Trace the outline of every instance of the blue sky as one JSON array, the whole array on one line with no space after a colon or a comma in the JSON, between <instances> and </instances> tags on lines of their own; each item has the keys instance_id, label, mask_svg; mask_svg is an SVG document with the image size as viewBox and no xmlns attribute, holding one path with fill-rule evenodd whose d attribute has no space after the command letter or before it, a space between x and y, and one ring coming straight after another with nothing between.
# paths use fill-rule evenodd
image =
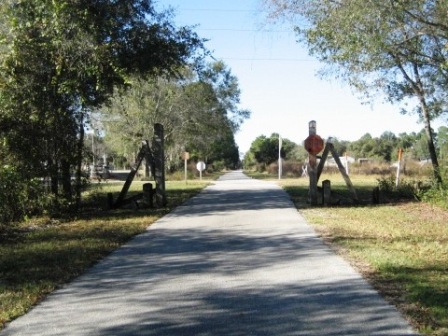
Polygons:
<instances>
[{"instance_id":1,"label":"blue sky","mask_svg":"<svg viewBox=\"0 0 448 336\"><path fill-rule=\"evenodd\" d=\"M391 131L395 133L419 131L423 128L415 115L400 115L398 107L377 102L373 106L363 105L348 86L333 79L322 79L316 74L322 65L307 54L306 48L296 42L296 38L290 27L267 25L260 7L260 0L158 0L155 7L162 10L172 6L175 12L175 21L177 25L198 25L195 29L200 36L209 40L206 45L213 53L214 57L225 62L239 81L241 92L241 107L252 111L251 118L244 123L235 138L241 152L246 152L255 138L260 135L269 135L276 133L297 143L302 143L308 134L308 121L317 120L317 133L324 138L331 136L344 140L356 140L366 133L379 137L384 131ZM436 129L443 123L439 122L434 125Z\"/></svg>"}]
</instances>

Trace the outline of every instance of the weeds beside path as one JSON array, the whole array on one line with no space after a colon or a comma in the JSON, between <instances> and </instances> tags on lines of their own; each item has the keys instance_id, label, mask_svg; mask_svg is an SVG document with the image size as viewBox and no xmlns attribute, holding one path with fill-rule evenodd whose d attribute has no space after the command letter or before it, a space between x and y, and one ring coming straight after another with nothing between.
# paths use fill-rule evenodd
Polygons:
<instances>
[{"instance_id":1,"label":"weeds beside path","mask_svg":"<svg viewBox=\"0 0 448 336\"><path fill-rule=\"evenodd\" d=\"M368 205L352 207L346 206L311 208L306 204L308 179L286 179L279 182L291 196L299 210L329 244L353 263L387 299L398 307L422 333L441 336L448 335L448 212L424 203L412 201L391 203L374 206ZM143 232L148 226L173 208L201 190L208 182L168 183L167 188L170 207L157 210L143 209L135 210L100 211L95 208L76 219L58 221L42 218L27 222L5 231L0 230L0 329L7 322L23 314L46 295L62 284L69 281L138 233ZM361 197L367 196L376 183L376 179L351 178ZM119 192L118 185L115 190L106 187L91 194L97 204L105 201L107 191ZM337 192L344 189L343 180L331 175L332 185ZM141 186L137 182L136 187L141 191Z\"/></svg>"},{"instance_id":2,"label":"weeds beside path","mask_svg":"<svg viewBox=\"0 0 448 336\"><path fill-rule=\"evenodd\" d=\"M118 193L122 186L118 184L104 184L99 188L94 189L91 195L90 209L74 219L57 220L46 218L34 219L16 226L0 229L0 331L5 323L23 314L44 297L59 286L73 279L102 258L134 236L144 231L151 224L178 205L199 192L208 182L201 182L189 181L187 185L183 182L167 182L168 207L161 209L134 209L106 211L97 206L106 204L106 192ZM142 188L141 183L133 182L134 192Z\"/></svg>"},{"instance_id":3,"label":"weeds beside path","mask_svg":"<svg viewBox=\"0 0 448 336\"><path fill-rule=\"evenodd\" d=\"M339 253L348 259L372 284L385 298L398 307L411 322L421 333L440 336L448 334L448 211L414 200L403 202L388 203L375 206L370 205L360 206L310 207L306 203L308 183L307 179L292 179L279 182L289 194L300 211L321 236ZM355 187L366 190L375 186L375 179L355 181ZM333 175L331 180L336 189L343 187L343 182Z\"/></svg>"}]
</instances>

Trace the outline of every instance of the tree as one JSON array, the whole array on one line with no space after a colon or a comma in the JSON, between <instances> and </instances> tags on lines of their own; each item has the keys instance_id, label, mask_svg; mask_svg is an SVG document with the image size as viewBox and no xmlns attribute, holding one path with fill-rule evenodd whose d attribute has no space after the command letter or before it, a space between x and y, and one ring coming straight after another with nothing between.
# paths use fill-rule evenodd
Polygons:
<instances>
[{"instance_id":1,"label":"tree","mask_svg":"<svg viewBox=\"0 0 448 336\"><path fill-rule=\"evenodd\" d=\"M264 135L258 136L252 143L248 153L246 155L245 164L250 165L250 158L253 158L257 163L262 165L265 167L274 162L278 160L279 156L279 136L277 133L273 133L269 138ZM296 144L288 139L282 138L282 147L280 153L281 158L291 158L295 154Z\"/></svg>"},{"instance_id":2,"label":"tree","mask_svg":"<svg viewBox=\"0 0 448 336\"><path fill-rule=\"evenodd\" d=\"M353 142L352 141L348 147L348 149L352 154L354 156L357 158L372 158L373 156L373 149L375 148L376 144L375 140L372 137L369 133L364 134L359 140Z\"/></svg>"},{"instance_id":3,"label":"tree","mask_svg":"<svg viewBox=\"0 0 448 336\"><path fill-rule=\"evenodd\" d=\"M91 110L108 101L113 93L114 87L125 84L132 73L150 74L175 73L202 45L202 41L188 28L177 29L172 25L170 13L156 13L150 0L108 0L100 1L78 0L30 0L24 1L4 0L0 5L2 20L0 28L0 137L2 148L9 154L3 157L19 167L24 177L35 176L51 176L53 195L60 198L59 187L63 188L63 196L68 200L72 199L71 173L76 168L79 187L80 183L84 136L84 127ZM81 193L78 187L77 196L78 201Z\"/></svg>"},{"instance_id":4,"label":"tree","mask_svg":"<svg viewBox=\"0 0 448 336\"><path fill-rule=\"evenodd\" d=\"M165 77L144 78L136 75L130 78L127 87L117 89L115 94L108 104L101 107L98 111L97 116L105 130L105 139L110 148L116 152L127 157L131 163L139 149L142 140L153 139L153 124L158 123L164 125L164 131L166 151L165 152L168 157L179 154L181 148L176 148L174 153L172 153L173 144L177 142L182 133L181 125L186 122L184 109L178 108L181 103L184 93L181 87L177 86L175 81L171 81Z\"/></svg>"},{"instance_id":5,"label":"tree","mask_svg":"<svg viewBox=\"0 0 448 336\"><path fill-rule=\"evenodd\" d=\"M446 1L426 0L419 1L399 0L395 1L383 0L343 0L339 1L327 0L264 0L272 16L287 16L295 20L297 32L304 43L308 45L310 53L318 58L329 66L327 74L335 75L346 81L369 98L376 92L384 93L391 102L405 103L403 112L415 111L424 122L427 146L431 157L435 180L440 183L441 178L431 125L433 118L447 111L446 99L447 77L448 73L447 58L448 27L446 23L448 5ZM298 18L303 20L297 24Z\"/></svg>"},{"instance_id":6,"label":"tree","mask_svg":"<svg viewBox=\"0 0 448 336\"><path fill-rule=\"evenodd\" d=\"M439 153L441 159L445 164L446 165L448 158L448 127L442 126L438 128L438 137L437 141Z\"/></svg>"},{"instance_id":7,"label":"tree","mask_svg":"<svg viewBox=\"0 0 448 336\"><path fill-rule=\"evenodd\" d=\"M340 156L344 156L347 151L347 150L349 143L348 141L338 139L338 138L333 137L332 139L332 143L334 148L338 154Z\"/></svg>"},{"instance_id":8,"label":"tree","mask_svg":"<svg viewBox=\"0 0 448 336\"><path fill-rule=\"evenodd\" d=\"M391 162L394 157L395 160L396 156L395 154L396 150L397 138L394 133L393 133L389 131L384 131L386 132L383 132L378 140L378 144L376 148L376 153L377 151L378 156L382 157L386 162Z\"/></svg>"},{"instance_id":9,"label":"tree","mask_svg":"<svg viewBox=\"0 0 448 336\"><path fill-rule=\"evenodd\" d=\"M348 149L355 157L362 158L374 158L388 162L389 162L396 158L396 154L398 147L398 139L395 134L389 131L385 131L379 138L374 138L368 133L361 137L360 139L349 144Z\"/></svg>"},{"instance_id":10,"label":"tree","mask_svg":"<svg viewBox=\"0 0 448 336\"><path fill-rule=\"evenodd\" d=\"M238 103L240 93L237 80L221 62L215 62L204 66L200 72L195 72L192 67L185 67L182 71L182 79L170 76L161 76L154 78L133 77L128 86L118 92L108 105L102 107L100 111L101 119L106 128L106 138L116 152L130 154L137 151L141 140L151 138L154 123L162 123L165 128L165 142L168 166L174 167L181 152L188 150L193 158L204 160L209 163L214 160L222 160L231 166L235 166L239 159L238 149L234 140L234 134L243 120L249 116L249 111L239 109Z\"/></svg>"},{"instance_id":11,"label":"tree","mask_svg":"<svg viewBox=\"0 0 448 336\"><path fill-rule=\"evenodd\" d=\"M209 158L209 162L214 163L216 166L221 165L225 168L232 169L236 169L240 165L239 150L237 145L235 141L234 134L229 126L226 132L213 142L212 146L212 150Z\"/></svg>"},{"instance_id":12,"label":"tree","mask_svg":"<svg viewBox=\"0 0 448 336\"><path fill-rule=\"evenodd\" d=\"M295 145L291 152L287 154L286 160L301 162L305 162L308 158L309 157L309 153L306 150L303 145L301 145L295 144Z\"/></svg>"},{"instance_id":13,"label":"tree","mask_svg":"<svg viewBox=\"0 0 448 336\"><path fill-rule=\"evenodd\" d=\"M229 121L233 131L236 132L244 121L250 117L251 112L248 110L239 108L241 91L240 90L238 80L231 72L224 62L220 61L217 61L212 63L202 71L199 74L199 78L202 82L206 83L212 87L214 92L215 92L217 101L224 114Z\"/></svg>"},{"instance_id":14,"label":"tree","mask_svg":"<svg viewBox=\"0 0 448 336\"><path fill-rule=\"evenodd\" d=\"M397 146L398 148L409 149L413 147L418 136L415 132L411 132L410 134L405 133L401 133L398 135Z\"/></svg>"},{"instance_id":15,"label":"tree","mask_svg":"<svg viewBox=\"0 0 448 336\"><path fill-rule=\"evenodd\" d=\"M278 158L278 137L275 139L267 138L264 134L255 139L252 143L249 151L252 152L255 159L257 163L261 164L265 167L271 163L276 161Z\"/></svg>"},{"instance_id":16,"label":"tree","mask_svg":"<svg viewBox=\"0 0 448 336\"><path fill-rule=\"evenodd\" d=\"M426 138L424 130L417 135L416 139L412 148L412 156L416 159L420 161L427 160L430 158L430 154L429 154L427 145L426 144Z\"/></svg>"},{"instance_id":17,"label":"tree","mask_svg":"<svg viewBox=\"0 0 448 336\"><path fill-rule=\"evenodd\" d=\"M189 148L194 148L198 156L207 162L213 156L219 142L230 140L234 143L232 150L234 159L236 159L237 148L233 140L229 139L229 130L234 135L238 130L243 121L250 117L250 111L245 109L240 109L240 90L238 80L231 72L224 62L220 61L216 61L209 64L197 73L197 77L193 83L187 87L187 97L186 101L194 118L187 124L188 128L187 142Z\"/></svg>"}]
</instances>

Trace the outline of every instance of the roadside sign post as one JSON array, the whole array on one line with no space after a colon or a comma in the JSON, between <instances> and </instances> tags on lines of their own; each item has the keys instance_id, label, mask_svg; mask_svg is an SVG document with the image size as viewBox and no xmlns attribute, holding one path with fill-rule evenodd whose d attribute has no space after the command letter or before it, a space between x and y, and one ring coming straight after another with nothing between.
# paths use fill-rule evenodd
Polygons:
<instances>
[{"instance_id":1,"label":"roadside sign post","mask_svg":"<svg viewBox=\"0 0 448 336\"><path fill-rule=\"evenodd\" d=\"M187 182L187 162L189 158L189 152L185 152L182 154L182 158L184 161L184 180L186 184Z\"/></svg>"},{"instance_id":2,"label":"roadside sign post","mask_svg":"<svg viewBox=\"0 0 448 336\"><path fill-rule=\"evenodd\" d=\"M282 174L282 160L281 156L282 140L281 136L279 134L279 142L278 159L278 178L280 181Z\"/></svg>"},{"instance_id":3,"label":"roadside sign post","mask_svg":"<svg viewBox=\"0 0 448 336\"><path fill-rule=\"evenodd\" d=\"M200 174L200 180L202 180L202 170L203 172L206 168L206 164L203 161L199 161L196 166L196 167Z\"/></svg>"},{"instance_id":4,"label":"roadside sign post","mask_svg":"<svg viewBox=\"0 0 448 336\"><path fill-rule=\"evenodd\" d=\"M397 165L396 180L396 188L398 188L399 184L400 174L401 168L401 164L403 153L403 149L401 148L399 148L398 153L398 161Z\"/></svg>"},{"instance_id":5,"label":"roadside sign post","mask_svg":"<svg viewBox=\"0 0 448 336\"><path fill-rule=\"evenodd\" d=\"M322 151L324 145L324 141L320 136L316 134L316 121L313 120L309 122L309 136L305 140L304 145L309 154L308 173L310 181L309 186L309 200L311 205L317 205L318 194L317 183L317 154Z\"/></svg>"}]
</instances>

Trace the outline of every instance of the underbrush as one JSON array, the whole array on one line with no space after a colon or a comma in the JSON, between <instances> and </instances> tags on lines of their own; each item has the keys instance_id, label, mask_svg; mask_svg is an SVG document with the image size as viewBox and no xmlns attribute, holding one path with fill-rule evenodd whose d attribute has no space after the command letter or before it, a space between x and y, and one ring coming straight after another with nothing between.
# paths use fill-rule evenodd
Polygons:
<instances>
[{"instance_id":1,"label":"underbrush","mask_svg":"<svg viewBox=\"0 0 448 336\"><path fill-rule=\"evenodd\" d=\"M384 176L395 175L397 168L390 163L378 161L369 161L363 162L349 163L349 175L358 175L375 176L379 175ZM421 179L431 175L431 165L423 165L416 161L407 161L402 163L401 171L403 176L415 180ZM290 161L284 160L282 163L282 176L286 178L301 177L306 163L297 161ZM268 165L258 164L251 168L250 170L258 173L262 173L274 176L278 176L278 162L274 162ZM332 174L340 174L339 170L335 163L328 164L328 160L323 169L323 173ZM345 168L345 162L343 158L341 160Z\"/></svg>"},{"instance_id":2,"label":"underbrush","mask_svg":"<svg viewBox=\"0 0 448 336\"><path fill-rule=\"evenodd\" d=\"M448 210L448 183L446 182L439 185L434 185L429 189L421 192L419 195L422 200L423 201Z\"/></svg>"},{"instance_id":3,"label":"underbrush","mask_svg":"<svg viewBox=\"0 0 448 336\"><path fill-rule=\"evenodd\" d=\"M51 207L52 201L51 197L47 195L41 182L39 179L24 179L13 166L0 166L0 223L4 226L16 222L24 220L31 216L45 212Z\"/></svg>"},{"instance_id":4,"label":"underbrush","mask_svg":"<svg viewBox=\"0 0 448 336\"><path fill-rule=\"evenodd\" d=\"M166 189L168 201L168 207L156 209L143 208L137 209L130 208L104 211L107 200L107 193L111 192L116 198L121 189L122 184L110 183L92 185L86 195L83 211L75 217L54 219L47 216L39 216L11 225L0 227L0 329L9 321L25 313L50 292L81 274L89 267L137 234L145 231L147 227L159 218L202 190L209 182L196 181L187 184L182 182L167 182ZM132 183L129 195L141 192L143 182Z\"/></svg>"},{"instance_id":5,"label":"underbrush","mask_svg":"<svg viewBox=\"0 0 448 336\"><path fill-rule=\"evenodd\" d=\"M289 194L299 210L328 244L352 263L388 301L397 307L421 334L448 336L448 211L434 205L436 199L441 203L448 198L447 187L434 188L430 182L419 183L418 179L401 180L397 189L394 176L366 176L356 175L350 177L359 194L368 196L368 191L378 186L387 197L387 202L379 205L346 205L326 207L320 206L312 207L307 203L308 195L308 179L286 179L278 181ZM346 188L343 180L338 175L326 174L323 178L331 179L333 189L341 192ZM426 203L427 199L432 199L431 203Z\"/></svg>"},{"instance_id":6,"label":"underbrush","mask_svg":"<svg viewBox=\"0 0 448 336\"><path fill-rule=\"evenodd\" d=\"M378 183L378 187L381 193L390 200L408 199L413 200L411 199L419 200L422 190L429 187L429 181L423 182L422 180L406 179L401 179L397 185L395 176L390 175L388 176L383 176L377 179Z\"/></svg>"}]
</instances>

